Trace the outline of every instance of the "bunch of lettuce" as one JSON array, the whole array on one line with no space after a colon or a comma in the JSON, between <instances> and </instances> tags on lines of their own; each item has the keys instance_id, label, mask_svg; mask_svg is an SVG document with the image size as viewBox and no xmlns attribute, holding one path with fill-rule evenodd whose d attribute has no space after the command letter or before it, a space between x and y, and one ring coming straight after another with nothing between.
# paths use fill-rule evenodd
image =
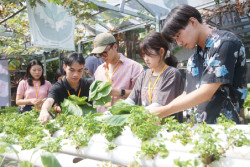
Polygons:
<instances>
[{"instance_id":1,"label":"bunch of lettuce","mask_svg":"<svg viewBox=\"0 0 250 167\"><path fill-rule=\"evenodd\" d=\"M112 82L95 81L91 84L89 92L89 101L93 101L93 107L96 108L98 106L103 106L107 103L111 101L111 98L110 93L112 88L111 83Z\"/></svg>"},{"instance_id":2,"label":"bunch of lettuce","mask_svg":"<svg viewBox=\"0 0 250 167\"><path fill-rule=\"evenodd\" d=\"M133 105L126 102L122 99L118 99L120 100L117 100L115 104L107 109L114 115L129 114L133 111L144 112L142 111L146 110L144 106Z\"/></svg>"},{"instance_id":3,"label":"bunch of lettuce","mask_svg":"<svg viewBox=\"0 0 250 167\"><path fill-rule=\"evenodd\" d=\"M90 112L92 113L96 113L96 109L93 108L92 105L87 102L86 101L87 97L83 96L84 97L78 97L74 95L71 95L67 98L69 99L64 99L63 103L61 103L61 105L63 113L70 115L84 116Z\"/></svg>"}]
</instances>

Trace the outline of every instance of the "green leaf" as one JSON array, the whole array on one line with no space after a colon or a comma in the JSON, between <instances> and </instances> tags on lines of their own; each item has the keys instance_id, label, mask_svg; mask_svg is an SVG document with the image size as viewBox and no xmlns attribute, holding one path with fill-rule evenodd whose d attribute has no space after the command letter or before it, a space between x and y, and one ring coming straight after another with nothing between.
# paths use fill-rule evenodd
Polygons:
<instances>
[{"instance_id":1,"label":"green leaf","mask_svg":"<svg viewBox=\"0 0 250 167\"><path fill-rule=\"evenodd\" d=\"M91 114L97 113L96 112L96 108L95 110L92 106L84 105L85 106L81 106L82 111L83 111L84 116L91 112Z\"/></svg>"},{"instance_id":2,"label":"green leaf","mask_svg":"<svg viewBox=\"0 0 250 167\"><path fill-rule=\"evenodd\" d=\"M111 101L111 99L112 98L106 97L111 95L109 95L111 90L112 89L111 84L110 82L96 81L95 81L91 84L89 94L89 101L96 100L100 100L95 104L98 105L103 105L110 101ZM105 98L103 101L102 98ZM109 101L107 101L108 99Z\"/></svg>"},{"instance_id":3,"label":"green leaf","mask_svg":"<svg viewBox=\"0 0 250 167\"><path fill-rule=\"evenodd\" d=\"M139 106L130 104L121 99L117 100L115 104L111 107L108 109L113 115L128 114L132 111L135 111L133 110L138 111L136 110L141 111L146 110L143 106Z\"/></svg>"},{"instance_id":4,"label":"green leaf","mask_svg":"<svg viewBox=\"0 0 250 167\"><path fill-rule=\"evenodd\" d=\"M46 152L44 152L43 154L42 152L41 158L42 164L43 162L44 167L61 167L60 163L58 161L54 155L50 153Z\"/></svg>"},{"instance_id":5,"label":"green leaf","mask_svg":"<svg viewBox=\"0 0 250 167\"><path fill-rule=\"evenodd\" d=\"M20 165L22 167L32 167L34 165L32 163L28 161L23 161L25 162L21 162Z\"/></svg>"},{"instance_id":6,"label":"green leaf","mask_svg":"<svg viewBox=\"0 0 250 167\"><path fill-rule=\"evenodd\" d=\"M111 101L111 97L109 94L108 96L100 98L99 100L95 100L93 103L93 105L95 108L99 106L102 106Z\"/></svg>"},{"instance_id":7,"label":"green leaf","mask_svg":"<svg viewBox=\"0 0 250 167\"><path fill-rule=\"evenodd\" d=\"M104 118L104 120L110 124L110 125L117 126L121 126L125 125L128 115L129 114L125 114L123 115L115 115Z\"/></svg>"},{"instance_id":8,"label":"green leaf","mask_svg":"<svg viewBox=\"0 0 250 167\"><path fill-rule=\"evenodd\" d=\"M112 87L110 86L106 87L105 87L100 91L102 92L98 92L94 98L96 100L98 100L102 98L103 97L109 96L110 93L112 89Z\"/></svg>"},{"instance_id":9,"label":"green leaf","mask_svg":"<svg viewBox=\"0 0 250 167\"><path fill-rule=\"evenodd\" d=\"M87 97L83 96L84 97L80 97L73 95L71 95L67 98L72 101L73 101L79 105L83 105L87 103L86 102Z\"/></svg>"},{"instance_id":10,"label":"green leaf","mask_svg":"<svg viewBox=\"0 0 250 167\"><path fill-rule=\"evenodd\" d=\"M96 109L93 108L92 105L91 105L85 101L88 98L86 97L78 97L74 95L72 95L67 98L69 99L64 99L63 103L61 103L62 109L64 113L71 115L83 116L89 113L89 112L94 113L96 113Z\"/></svg>"},{"instance_id":11,"label":"green leaf","mask_svg":"<svg viewBox=\"0 0 250 167\"><path fill-rule=\"evenodd\" d=\"M81 107L74 102L68 99L64 99L63 103L61 104L63 112L68 113L66 114L81 116L83 115L83 111L82 111Z\"/></svg>"}]
</instances>

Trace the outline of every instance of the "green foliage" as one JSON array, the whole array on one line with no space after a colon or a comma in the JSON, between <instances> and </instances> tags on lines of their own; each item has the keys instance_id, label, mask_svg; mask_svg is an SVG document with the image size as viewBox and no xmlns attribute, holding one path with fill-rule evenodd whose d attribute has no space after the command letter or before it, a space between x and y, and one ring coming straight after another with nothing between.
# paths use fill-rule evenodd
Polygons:
<instances>
[{"instance_id":1,"label":"green foliage","mask_svg":"<svg viewBox=\"0 0 250 167\"><path fill-rule=\"evenodd\" d=\"M173 52L174 55L178 53L179 51L183 49L183 46L179 46L174 49L174 54Z\"/></svg>"},{"instance_id":2,"label":"green foliage","mask_svg":"<svg viewBox=\"0 0 250 167\"><path fill-rule=\"evenodd\" d=\"M41 158L42 164L43 162L44 167L61 167L60 163L58 161L54 155L50 153L44 152L43 154L42 152Z\"/></svg>"},{"instance_id":3,"label":"green foliage","mask_svg":"<svg viewBox=\"0 0 250 167\"><path fill-rule=\"evenodd\" d=\"M250 146L250 139L248 139L249 131L246 132L234 127L235 123L227 120L223 114L218 120L218 123L224 127L224 131L227 143L223 143L219 134L213 127L204 123L198 125L193 132L188 124L180 124L172 117L166 118L163 127L158 124L162 121L155 115L150 114L142 107L132 106L127 112L131 114L129 114L108 116L103 114L93 114L89 113L85 115L85 117L74 115L61 114L54 120L49 121L46 125L42 125L37 119L39 112L35 110L21 114L16 113L16 108L6 108L0 111L0 129L3 134L0 138L0 154L7 152L13 152L18 155L18 151L13 148L12 144L18 144L24 149L36 148L37 150L44 149L50 152L57 152L61 150L62 139L69 138L78 149L83 146L87 146L92 136L97 133L102 133L108 141L108 150L114 149L117 146L113 143L115 138L121 135L125 125L129 126L134 134L143 141L141 149L137 154L138 156L148 158L154 158L157 154L163 158L168 156L168 151L166 148L163 140L148 141L157 136L160 130L166 130L175 134L171 140L172 141L180 140L180 142L184 145L188 143L194 146L191 152L199 154L199 159L183 161L179 159L175 160L175 165L180 166L198 166L201 161L205 166L216 160L219 160L228 149L236 147ZM51 136L60 126L66 134L57 138L52 138ZM75 99L76 104L86 103L84 98L82 99ZM33 165L28 162L25 162L20 165L26 166ZM191 136L195 136L195 140L192 140Z\"/></svg>"},{"instance_id":4,"label":"green foliage","mask_svg":"<svg viewBox=\"0 0 250 167\"><path fill-rule=\"evenodd\" d=\"M121 134L123 130L123 126L116 126L112 125L105 121L104 120L102 124L102 128L100 132L100 133L105 135L105 138L110 142L114 140L112 139L114 139L120 135L121 135Z\"/></svg>"},{"instance_id":5,"label":"green foliage","mask_svg":"<svg viewBox=\"0 0 250 167\"><path fill-rule=\"evenodd\" d=\"M153 114L149 114L148 111L140 111L133 110L127 119L127 123L128 123L130 127L132 132L134 132L135 135L143 141L151 139L154 137L156 137L158 133L161 129L161 127L159 124L160 120L157 116Z\"/></svg>"},{"instance_id":6,"label":"green foliage","mask_svg":"<svg viewBox=\"0 0 250 167\"><path fill-rule=\"evenodd\" d=\"M10 107L5 107L5 108L0 110L0 116L2 114L6 114L17 113L18 109L18 107L14 106Z\"/></svg>"},{"instance_id":7,"label":"green foliage","mask_svg":"<svg viewBox=\"0 0 250 167\"><path fill-rule=\"evenodd\" d=\"M191 130L187 128L189 127L187 126L185 126L178 134L174 135L173 136L171 140L172 142L176 142L176 140L180 140L181 144L185 146L186 144L191 143L192 143L192 138L193 134Z\"/></svg>"},{"instance_id":8,"label":"green foliage","mask_svg":"<svg viewBox=\"0 0 250 167\"><path fill-rule=\"evenodd\" d=\"M158 154L160 157L165 158L169 155L169 151L166 149L165 144L161 141L153 141L155 142L149 141L144 141L141 146L141 151L137 152L137 156L141 157L142 158L150 159L154 159L154 157Z\"/></svg>"},{"instance_id":9,"label":"green foliage","mask_svg":"<svg viewBox=\"0 0 250 167\"><path fill-rule=\"evenodd\" d=\"M146 107L135 105L133 105L126 102L122 99L118 99L120 100L117 100L115 104L107 109L114 115L128 114L132 112L132 111L136 111L141 112L147 109L144 108Z\"/></svg>"},{"instance_id":10,"label":"green foliage","mask_svg":"<svg viewBox=\"0 0 250 167\"><path fill-rule=\"evenodd\" d=\"M60 151L62 146L61 145L62 138L58 137L59 138L48 138L47 140L43 140L43 142L41 144L41 148L49 152L56 152Z\"/></svg>"},{"instance_id":11,"label":"green foliage","mask_svg":"<svg viewBox=\"0 0 250 167\"><path fill-rule=\"evenodd\" d=\"M115 115L109 116L103 119L105 120L105 121L112 125L117 126L124 126L126 123L127 119L129 115L127 114L123 114L125 115Z\"/></svg>"},{"instance_id":12,"label":"green foliage","mask_svg":"<svg viewBox=\"0 0 250 167\"><path fill-rule=\"evenodd\" d=\"M90 112L95 113L96 111L96 110L92 108L92 106L88 103L86 101L87 98L85 97L78 97L74 95L71 95L67 98L69 99L64 99L63 103L61 103L62 111L67 114L72 115L83 116L89 113Z\"/></svg>"},{"instance_id":13,"label":"green foliage","mask_svg":"<svg viewBox=\"0 0 250 167\"><path fill-rule=\"evenodd\" d=\"M247 97L243 105L244 108L250 108L250 92L248 91Z\"/></svg>"},{"instance_id":14,"label":"green foliage","mask_svg":"<svg viewBox=\"0 0 250 167\"><path fill-rule=\"evenodd\" d=\"M67 138L73 133L79 131L80 128L83 122L83 121L82 117L80 117L76 115L70 115L66 117L66 120L64 125L63 126L63 130L65 133L65 137Z\"/></svg>"},{"instance_id":15,"label":"green foliage","mask_svg":"<svg viewBox=\"0 0 250 167\"><path fill-rule=\"evenodd\" d=\"M108 144L107 142L107 146L108 146L106 150L107 151L112 150L118 146L113 142L109 142Z\"/></svg>"},{"instance_id":16,"label":"green foliage","mask_svg":"<svg viewBox=\"0 0 250 167\"><path fill-rule=\"evenodd\" d=\"M88 134L91 136L97 133L100 133L102 126L101 122L95 119L95 115L90 115L90 112L89 114L85 116L81 125L82 129Z\"/></svg>"},{"instance_id":17,"label":"green foliage","mask_svg":"<svg viewBox=\"0 0 250 167\"><path fill-rule=\"evenodd\" d=\"M222 140L218 137L219 133L214 133L214 129L213 128L206 125L206 123L201 123L203 124L199 124L198 128L195 131L195 133L199 134L200 138L194 141L194 147L191 153L199 153L200 155L199 157L203 163L207 165L211 163L216 160L219 160L220 158L225 152L224 148L218 143Z\"/></svg>"},{"instance_id":18,"label":"green foliage","mask_svg":"<svg viewBox=\"0 0 250 167\"><path fill-rule=\"evenodd\" d=\"M4 31L9 33L11 37L4 37L0 36L0 53L8 55L17 55L15 56L24 55L30 55L41 49L36 47L29 47L27 44L31 42L31 38L28 19L27 11L26 9L21 12L15 16L11 18L2 24L5 29ZM91 18L91 14L94 10L98 10L98 8L95 4L91 2L87 3L81 1L65 0L49 0L49 2L53 2L54 4L63 5L72 15L76 16L76 23L81 25L85 22ZM25 6L26 0L3 0L0 2L0 6L5 10L0 10L0 19L3 19L11 15ZM75 35L75 43L79 42L84 34L81 33L82 29L76 28ZM38 5L36 4L41 4L39 5L44 6L46 5L40 0L28 0L27 2L33 7ZM56 19L59 20L64 16L58 12ZM51 12L47 11L48 15Z\"/></svg>"},{"instance_id":19,"label":"green foliage","mask_svg":"<svg viewBox=\"0 0 250 167\"><path fill-rule=\"evenodd\" d=\"M111 101L111 98L110 93L112 89L111 82L95 81L91 84L89 92L89 101L93 101L93 107L102 106Z\"/></svg>"},{"instance_id":20,"label":"green foliage","mask_svg":"<svg viewBox=\"0 0 250 167\"><path fill-rule=\"evenodd\" d=\"M199 160L195 159L195 161L194 159L192 164L192 160L182 161L181 162L180 158L174 160L174 164L179 167L195 167L199 166L200 163Z\"/></svg>"},{"instance_id":21,"label":"green foliage","mask_svg":"<svg viewBox=\"0 0 250 167\"><path fill-rule=\"evenodd\" d=\"M250 139L246 137L246 136L242 130L238 129L234 129L230 130L227 137L228 145L230 146L243 147L241 146L246 145L250 146Z\"/></svg>"},{"instance_id":22,"label":"green foliage","mask_svg":"<svg viewBox=\"0 0 250 167\"><path fill-rule=\"evenodd\" d=\"M218 4L220 3L220 0L214 0L215 3Z\"/></svg>"},{"instance_id":23,"label":"green foliage","mask_svg":"<svg viewBox=\"0 0 250 167\"><path fill-rule=\"evenodd\" d=\"M20 162L20 166L23 167L34 167L34 166L31 162L27 161L23 161L25 162Z\"/></svg>"},{"instance_id":24,"label":"green foliage","mask_svg":"<svg viewBox=\"0 0 250 167\"><path fill-rule=\"evenodd\" d=\"M48 130L49 130L50 135L53 136L54 132L58 131L60 129L58 125L53 121L49 121L51 122L46 122L44 126L45 129Z\"/></svg>"},{"instance_id":25,"label":"green foliage","mask_svg":"<svg viewBox=\"0 0 250 167\"><path fill-rule=\"evenodd\" d=\"M179 132L183 131L185 125L186 127L186 124L180 124L175 118L174 120L174 116L171 116L164 119L164 121L165 123L163 127L169 132L175 131Z\"/></svg>"},{"instance_id":26,"label":"green foliage","mask_svg":"<svg viewBox=\"0 0 250 167\"><path fill-rule=\"evenodd\" d=\"M87 146L90 140L90 136L91 138L90 134L86 133L81 133L83 132L77 134L73 134L71 139L73 140L72 144L76 146L76 148L79 148L81 146Z\"/></svg>"},{"instance_id":27,"label":"green foliage","mask_svg":"<svg viewBox=\"0 0 250 167\"><path fill-rule=\"evenodd\" d=\"M227 129L230 128L236 125L237 124L233 121L228 119L222 114L221 113L219 118L218 116L217 123L218 124L223 126L225 131L229 130Z\"/></svg>"}]
</instances>

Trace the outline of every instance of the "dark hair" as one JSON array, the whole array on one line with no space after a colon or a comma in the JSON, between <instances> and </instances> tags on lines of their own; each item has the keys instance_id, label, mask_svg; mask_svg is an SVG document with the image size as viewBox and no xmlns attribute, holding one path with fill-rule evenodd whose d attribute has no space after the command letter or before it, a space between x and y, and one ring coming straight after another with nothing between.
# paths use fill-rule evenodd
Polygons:
<instances>
[{"instance_id":1,"label":"dark hair","mask_svg":"<svg viewBox=\"0 0 250 167\"><path fill-rule=\"evenodd\" d=\"M31 67L35 65L38 65L42 67L42 74L40 78L39 79L41 83L42 86L45 82L45 79L43 74L44 70L43 65L39 60L34 59L30 61L27 66L25 77L26 78L29 85L32 86L33 86L33 79L34 79L31 74L30 71Z\"/></svg>"},{"instance_id":2,"label":"dark hair","mask_svg":"<svg viewBox=\"0 0 250 167\"><path fill-rule=\"evenodd\" d=\"M193 7L188 5L182 4L183 5L178 5L178 6L172 9L166 18L162 29L163 36L169 41L173 41L173 39L172 38L180 31L178 30L184 29L187 25L189 21L190 18L193 17L197 19L199 23L202 23L202 20L201 15L197 9Z\"/></svg>"},{"instance_id":3,"label":"dark hair","mask_svg":"<svg viewBox=\"0 0 250 167\"><path fill-rule=\"evenodd\" d=\"M115 41L114 43L110 43L109 45L111 49L114 45L115 44L117 43Z\"/></svg>"},{"instance_id":4,"label":"dark hair","mask_svg":"<svg viewBox=\"0 0 250 167\"><path fill-rule=\"evenodd\" d=\"M80 63L78 64L83 64L83 65L85 64L85 60L82 54L83 53L78 53L74 52L69 54L65 57L64 58L64 63L66 66L70 66L75 62Z\"/></svg>"},{"instance_id":5,"label":"dark hair","mask_svg":"<svg viewBox=\"0 0 250 167\"><path fill-rule=\"evenodd\" d=\"M165 59L168 50L169 50L168 42L165 40L161 34L162 33L156 32L154 32L149 34L141 41L140 41L138 49L139 54L142 59L143 59L144 55L150 55L155 54L155 51L158 55L160 49L162 48L165 50L164 57L164 61L167 65L175 67L177 67L178 62L177 58L170 53L170 56L166 58Z\"/></svg>"},{"instance_id":6,"label":"dark hair","mask_svg":"<svg viewBox=\"0 0 250 167\"><path fill-rule=\"evenodd\" d=\"M58 78L64 75L66 75L65 71L62 69L58 68L56 71L55 78L54 78L56 83L57 79L58 81Z\"/></svg>"}]
</instances>

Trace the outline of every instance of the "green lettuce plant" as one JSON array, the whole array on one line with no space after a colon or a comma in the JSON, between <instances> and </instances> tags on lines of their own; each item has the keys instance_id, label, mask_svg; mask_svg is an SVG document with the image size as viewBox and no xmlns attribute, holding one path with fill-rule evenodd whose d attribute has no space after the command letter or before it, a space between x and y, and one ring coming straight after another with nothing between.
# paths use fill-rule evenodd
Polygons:
<instances>
[{"instance_id":1,"label":"green lettuce plant","mask_svg":"<svg viewBox=\"0 0 250 167\"><path fill-rule=\"evenodd\" d=\"M107 103L111 101L111 98L110 93L112 88L111 83L112 82L95 81L91 84L89 92L89 101L93 101L93 107L96 108L98 106L103 106Z\"/></svg>"}]
</instances>

